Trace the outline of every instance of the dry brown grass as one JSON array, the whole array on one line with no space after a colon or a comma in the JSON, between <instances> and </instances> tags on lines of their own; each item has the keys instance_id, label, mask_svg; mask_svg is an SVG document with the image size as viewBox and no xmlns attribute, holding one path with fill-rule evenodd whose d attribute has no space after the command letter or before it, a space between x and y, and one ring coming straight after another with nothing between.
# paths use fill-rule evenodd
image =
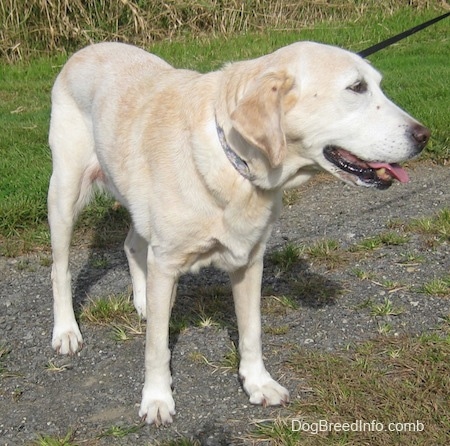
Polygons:
<instances>
[{"instance_id":1,"label":"dry brown grass","mask_svg":"<svg viewBox=\"0 0 450 446\"><path fill-rule=\"evenodd\" d=\"M270 2L262 0L159 0L148 1L136 0L93 0L88 2L81 0L0 0L0 55L10 62L49 52L71 50L93 42L108 40L117 40L143 45L156 40L178 38L184 35L223 35L268 29L284 29L289 30L313 26L319 22L329 22L345 20L357 20L363 15L375 9L389 15L405 5L403 0L370 0L363 2L355 2L351 0L301 0L275 0ZM442 7L442 0L409 0L409 7L422 9Z\"/></svg>"}]
</instances>

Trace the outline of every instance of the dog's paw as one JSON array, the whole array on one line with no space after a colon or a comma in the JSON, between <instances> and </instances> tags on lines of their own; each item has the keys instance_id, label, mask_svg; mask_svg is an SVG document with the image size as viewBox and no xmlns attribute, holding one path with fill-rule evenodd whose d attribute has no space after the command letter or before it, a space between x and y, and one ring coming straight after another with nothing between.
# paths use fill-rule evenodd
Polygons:
<instances>
[{"instance_id":1,"label":"dog's paw","mask_svg":"<svg viewBox=\"0 0 450 446\"><path fill-rule=\"evenodd\" d=\"M72 355L82 349L83 343L83 339L77 324L76 324L67 329L62 330L56 327L54 328L52 340L52 346L55 351L59 354L68 355Z\"/></svg>"},{"instance_id":2,"label":"dog's paw","mask_svg":"<svg viewBox=\"0 0 450 446\"><path fill-rule=\"evenodd\" d=\"M139 317L143 319L146 319L146 302L145 295L143 296L135 296L134 294L133 299L133 303Z\"/></svg>"},{"instance_id":3,"label":"dog's paw","mask_svg":"<svg viewBox=\"0 0 450 446\"><path fill-rule=\"evenodd\" d=\"M241 381L242 379L244 389L249 396L250 404L261 405L265 407L270 406L286 405L289 401L289 391L283 387L270 377L270 375L266 372L256 379L245 378L245 377L241 375Z\"/></svg>"},{"instance_id":4,"label":"dog's paw","mask_svg":"<svg viewBox=\"0 0 450 446\"><path fill-rule=\"evenodd\" d=\"M140 407L139 416L148 424L155 424L156 426L167 425L172 423L175 412L175 404L171 392L167 393L159 392L153 392L147 396L144 394Z\"/></svg>"}]
</instances>

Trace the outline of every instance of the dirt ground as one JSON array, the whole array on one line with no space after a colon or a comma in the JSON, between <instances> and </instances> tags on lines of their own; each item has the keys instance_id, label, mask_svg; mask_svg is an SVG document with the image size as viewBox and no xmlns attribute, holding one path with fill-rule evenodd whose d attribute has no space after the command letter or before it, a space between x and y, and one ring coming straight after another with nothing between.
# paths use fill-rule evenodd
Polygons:
<instances>
[{"instance_id":1,"label":"dirt ground","mask_svg":"<svg viewBox=\"0 0 450 446\"><path fill-rule=\"evenodd\" d=\"M52 310L49 253L40 253L18 258L0 258L0 344L9 350L0 363L0 445L29 445L39 435L63 436L75 429L77 444L116 445L145 445L184 437L194 439L205 445L228 445L245 443L254 421L273 417L286 409L251 407L234 370L219 367L237 336L231 294L225 295L220 315L205 310L207 316L223 321L219 326L201 327L193 324L171 336L174 394L177 414L173 424L166 428L142 427L120 439L100 435L117 426L126 428L139 424L138 409L143 382L144 336L137 336L125 342L118 342L111 336L111 328L81 323L86 348L74 357L59 357L51 350ZM450 245L444 242L432 247L425 245L419 234L410 233L408 242L400 246L384 246L370 254L330 269L323 263L303 260L295 266L299 282L312 283L311 295L297 294L292 280L287 280L272 261L271 254L289 243L312 245L316 240L333 239L344 249L368 237L385 232L392 221L408 222L412 219L429 216L450 205L450 172L448 167L420 164L410 170L411 182L405 185L395 184L387 192L349 187L329 178L306 185L294 203L286 206L269 242L263 287L264 293L293 296L299 306L282 314L262 311L264 327L283 325L288 328L282 335L266 330L263 338L267 369L291 392L291 399L300 398L307 383L292 376L286 366L292 345L323 351L335 351L345 346L377 335L378 321L360 304L368 299L382 303L388 295L385 288L375 281L356 278L355 269L367 271L380 280L388 280L404 284L388 296L394 304L403 308L401 314L389 319L395 333L415 334L434 330L450 311L449 299L425 295L419 291L420 285L433 278L448 275L450 271ZM123 292L129 289L130 281L124 252L118 247L106 250L75 249L72 256L73 283L77 305L83 304L87 298ZM181 280L174 318L191 311L197 293L214 286L227 289L228 284L226 275L208 268L196 276L186 276ZM407 252L420 255L423 260L418 264L406 266L402 260ZM92 266L95 258L101 258L102 262ZM203 356L209 362L195 360Z\"/></svg>"}]
</instances>

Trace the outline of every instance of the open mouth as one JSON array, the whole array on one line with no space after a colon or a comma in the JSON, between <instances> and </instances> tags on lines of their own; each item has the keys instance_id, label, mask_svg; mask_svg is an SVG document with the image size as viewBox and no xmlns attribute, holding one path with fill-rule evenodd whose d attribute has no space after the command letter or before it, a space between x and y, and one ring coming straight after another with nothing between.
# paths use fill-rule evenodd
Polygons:
<instances>
[{"instance_id":1,"label":"open mouth","mask_svg":"<svg viewBox=\"0 0 450 446\"><path fill-rule=\"evenodd\" d=\"M386 189L390 187L394 179L404 183L410 180L405 170L395 163L391 164L380 162L374 162L364 161L360 159L346 150L340 147L331 145L325 147L323 151L325 159L347 174L351 175L350 180L354 183L369 187L374 187L378 189Z\"/></svg>"}]
</instances>

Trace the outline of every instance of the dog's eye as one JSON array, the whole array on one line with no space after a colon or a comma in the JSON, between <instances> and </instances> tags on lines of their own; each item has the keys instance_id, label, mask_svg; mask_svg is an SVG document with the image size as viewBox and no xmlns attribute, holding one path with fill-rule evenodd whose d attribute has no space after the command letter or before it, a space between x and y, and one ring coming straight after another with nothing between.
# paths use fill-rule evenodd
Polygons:
<instances>
[{"instance_id":1,"label":"dog's eye","mask_svg":"<svg viewBox=\"0 0 450 446\"><path fill-rule=\"evenodd\" d=\"M347 88L347 89L359 94L364 93L367 91L367 86L366 82L362 81L357 81L357 82Z\"/></svg>"}]
</instances>

